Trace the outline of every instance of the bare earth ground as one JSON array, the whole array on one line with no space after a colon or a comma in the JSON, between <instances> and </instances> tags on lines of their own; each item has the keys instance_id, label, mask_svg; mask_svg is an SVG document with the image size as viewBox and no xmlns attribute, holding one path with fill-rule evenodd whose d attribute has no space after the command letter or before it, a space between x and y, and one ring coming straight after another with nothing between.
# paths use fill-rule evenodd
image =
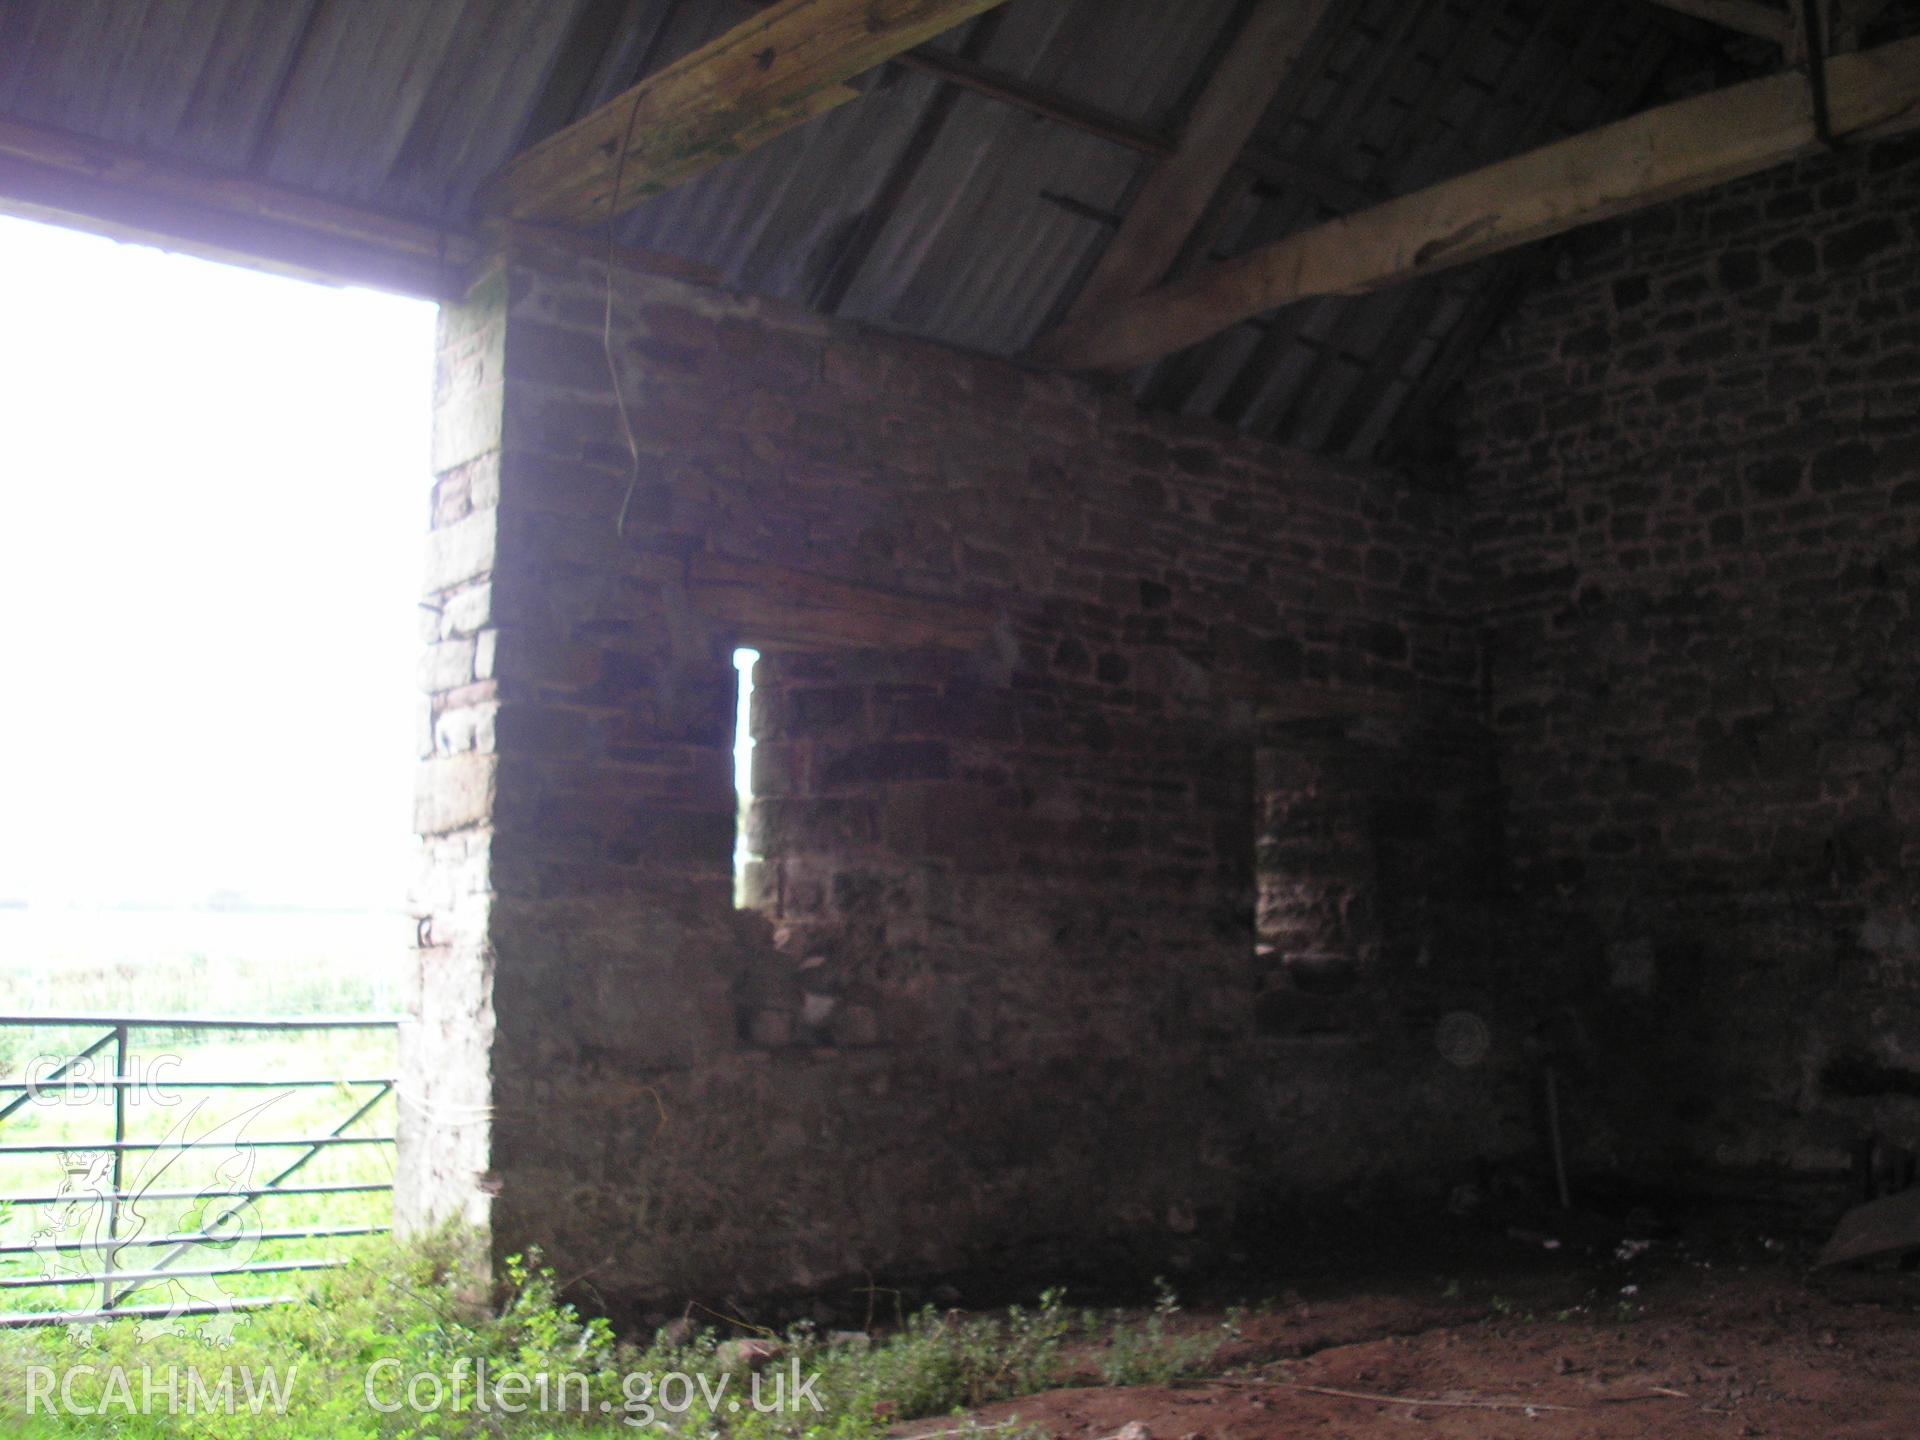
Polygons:
<instances>
[{"instance_id":1,"label":"bare earth ground","mask_svg":"<svg viewBox=\"0 0 1920 1440\"><path fill-rule=\"evenodd\" d=\"M1708 1258L1700 1248L1670 1241L1637 1254L1606 1248L1583 1257L1514 1239L1524 1260L1476 1259L1450 1278L1403 1265L1391 1279L1316 1279L1310 1296L1290 1293L1240 1324L1241 1338L1220 1355L1221 1377L1169 1387L1066 1389L990 1407L975 1417L985 1425L1017 1418L1008 1435L1032 1426L1062 1440L1106 1440L1136 1421L1156 1440L1367 1440L1427 1436L1482 1440L1716 1440L1720 1437L1791 1437L1796 1440L1920 1440L1920 1276L1889 1270L1810 1273L1808 1248L1754 1238ZM1190 1314L1182 1321L1218 1323L1218 1315ZM913 1426L923 1436L944 1427Z\"/></svg>"}]
</instances>

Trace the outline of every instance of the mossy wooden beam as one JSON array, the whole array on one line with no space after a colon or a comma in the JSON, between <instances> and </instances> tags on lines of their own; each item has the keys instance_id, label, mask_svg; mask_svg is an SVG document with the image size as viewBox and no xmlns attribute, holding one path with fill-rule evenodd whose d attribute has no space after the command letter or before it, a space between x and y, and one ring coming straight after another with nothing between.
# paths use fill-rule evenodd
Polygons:
<instances>
[{"instance_id":1,"label":"mossy wooden beam","mask_svg":"<svg viewBox=\"0 0 1920 1440\"><path fill-rule=\"evenodd\" d=\"M1004 0L783 0L635 85L596 111L519 154L491 178L481 192L481 206L488 215L582 226L601 221L858 96L846 81L998 5Z\"/></svg>"}]
</instances>

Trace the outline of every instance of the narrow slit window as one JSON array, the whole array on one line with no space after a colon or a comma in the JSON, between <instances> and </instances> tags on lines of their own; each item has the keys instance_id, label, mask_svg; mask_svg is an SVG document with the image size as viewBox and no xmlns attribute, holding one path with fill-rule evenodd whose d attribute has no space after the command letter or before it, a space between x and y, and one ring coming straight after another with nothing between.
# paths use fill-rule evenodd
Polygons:
<instances>
[{"instance_id":1,"label":"narrow slit window","mask_svg":"<svg viewBox=\"0 0 1920 1440\"><path fill-rule=\"evenodd\" d=\"M755 856L749 851L748 820L752 797L752 760L754 745L750 723L755 666L760 658L759 651L742 647L733 652L733 664L737 674L737 690L734 741L734 785L736 804L735 844L733 855L733 901L736 909L746 905L748 867Z\"/></svg>"}]
</instances>

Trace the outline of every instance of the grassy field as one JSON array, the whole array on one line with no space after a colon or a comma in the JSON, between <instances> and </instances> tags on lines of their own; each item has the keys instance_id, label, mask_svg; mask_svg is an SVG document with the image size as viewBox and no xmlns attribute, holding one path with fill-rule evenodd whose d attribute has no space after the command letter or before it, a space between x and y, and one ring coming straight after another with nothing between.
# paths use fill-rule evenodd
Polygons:
<instances>
[{"instance_id":1,"label":"grassy field","mask_svg":"<svg viewBox=\"0 0 1920 1440\"><path fill-rule=\"evenodd\" d=\"M28 1287L7 1283L103 1270L146 1269L173 1247L109 1243L218 1229L219 1243L194 1246L168 1267L185 1272L229 1264L341 1258L356 1248L348 1239L261 1239L274 1230L383 1227L391 1216L390 1194L379 1192L271 1195L244 1206L239 1199L309 1153L305 1147L247 1143L326 1136L380 1091L368 1082L394 1075L394 1030L230 1031L149 1026L130 1031L126 1074L142 1082L127 1089L124 1139L156 1147L123 1153L118 1190L137 1197L113 1207L113 1156L74 1148L115 1138L111 1044L0 1121L0 1147L62 1147L0 1156L0 1313L88 1308L102 1297L99 1281ZM281 912L0 911L0 1010L9 1015L390 1015L407 955L405 917ZM108 1034L104 1026L0 1027L0 1082L42 1082L53 1068ZM302 1276L290 1273L154 1281L122 1303L171 1306L292 1293ZM306 1158L287 1186L388 1185L394 1164L391 1145L357 1144L322 1149ZM354 1138L392 1135L396 1102L389 1093L344 1133ZM219 1081L251 1081L245 1088L202 1088ZM20 1097L0 1090L0 1109Z\"/></svg>"},{"instance_id":2,"label":"grassy field","mask_svg":"<svg viewBox=\"0 0 1920 1440\"><path fill-rule=\"evenodd\" d=\"M412 924L404 914L373 912L34 908L0 909L0 1009L6 1013L154 1009L167 1013L291 1013L393 1011L399 1004Z\"/></svg>"}]
</instances>

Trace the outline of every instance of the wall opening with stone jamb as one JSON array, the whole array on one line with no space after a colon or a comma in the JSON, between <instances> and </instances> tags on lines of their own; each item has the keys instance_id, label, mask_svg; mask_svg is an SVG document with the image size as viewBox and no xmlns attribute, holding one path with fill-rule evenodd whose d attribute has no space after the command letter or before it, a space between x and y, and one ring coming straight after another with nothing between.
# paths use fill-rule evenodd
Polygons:
<instances>
[{"instance_id":1,"label":"wall opening with stone jamb","mask_svg":"<svg viewBox=\"0 0 1920 1440\"><path fill-rule=\"evenodd\" d=\"M1398 703L1294 696L1266 716L1254 755L1254 948L1258 968L1257 1029L1268 1036L1353 1034L1364 1031L1387 995L1403 1015L1445 970L1458 978L1462 956L1478 950L1489 874L1498 873L1499 839L1489 828L1494 790L1487 749L1473 727L1410 735Z\"/></svg>"},{"instance_id":2,"label":"wall opening with stone jamb","mask_svg":"<svg viewBox=\"0 0 1920 1440\"><path fill-rule=\"evenodd\" d=\"M1255 940L1262 973L1259 1013L1263 1030L1288 1031L1348 1028L1348 999L1377 949L1374 900L1376 878L1371 847L1371 778L1381 759L1351 746L1343 735L1289 735L1284 744L1262 746L1256 753Z\"/></svg>"}]
</instances>

